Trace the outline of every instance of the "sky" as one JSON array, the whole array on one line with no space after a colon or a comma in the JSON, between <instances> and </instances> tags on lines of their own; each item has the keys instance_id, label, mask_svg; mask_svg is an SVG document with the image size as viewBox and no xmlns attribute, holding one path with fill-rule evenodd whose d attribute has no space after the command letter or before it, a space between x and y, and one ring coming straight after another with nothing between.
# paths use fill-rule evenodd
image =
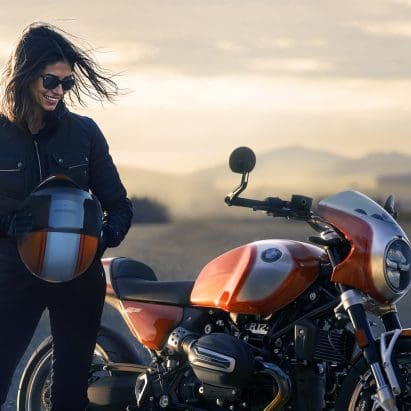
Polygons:
<instances>
[{"instance_id":1,"label":"sky","mask_svg":"<svg viewBox=\"0 0 411 411\"><path fill-rule=\"evenodd\" d=\"M116 164L176 173L186 173L226 162L230 152L237 146L248 145L259 153L290 146L298 146L329 151L347 156L358 157L374 152L394 151L411 154L411 0L303 0L299 1L253 0L147 0L85 1L73 0L62 2L44 0L40 2L0 0L0 64L3 65L24 27L34 21L46 21L57 25L75 36L74 41L87 48L101 65L112 72L123 91L115 104L90 102L87 108L75 107L70 109L95 119L105 134Z\"/></svg>"}]
</instances>

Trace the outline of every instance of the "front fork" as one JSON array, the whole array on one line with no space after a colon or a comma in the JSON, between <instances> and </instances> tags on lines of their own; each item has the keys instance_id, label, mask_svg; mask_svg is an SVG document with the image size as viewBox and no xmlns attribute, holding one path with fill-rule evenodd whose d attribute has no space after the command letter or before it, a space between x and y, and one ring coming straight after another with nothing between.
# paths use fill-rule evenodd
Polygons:
<instances>
[{"instance_id":1,"label":"front fork","mask_svg":"<svg viewBox=\"0 0 411 411\"><path fill-rule=\"evenodd\" d=\"M376 383L376 394L374 399L380 407L387 411L397 411L395 397L401 393L401 389L392 364L391 358L393 349L398 338L401 334L401 325L395 309L391 310L381 315L385 327L387 331L381 335L380 345L378 351L378 343L374 338L364 306L365 301L363 295L360 291L353 289L346 289L345 286L341 296L341 303L336 309L337 316L343 308L348 314L355 332L355 337L357 342L363 353L364 357L370 368ZM384 376L383 369L386 371Z\"/></svg>"}]
</instances>

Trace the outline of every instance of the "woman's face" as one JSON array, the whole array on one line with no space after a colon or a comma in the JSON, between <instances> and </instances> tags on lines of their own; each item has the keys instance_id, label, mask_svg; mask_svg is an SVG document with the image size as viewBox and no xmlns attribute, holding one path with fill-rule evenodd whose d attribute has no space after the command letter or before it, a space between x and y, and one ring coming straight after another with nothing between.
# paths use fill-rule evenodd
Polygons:
<instances>
[{"instance_id":1,"label":"woman's face","mask_svg":"<svg viewBox=\"0 0 411 411\"><path fill-rule=\"evenodd\" d=\"M61 83L52 89L48 89L44 88L43 80L43 76L50 74L56 76L61 80L71 76L72 72L71 66L66 62L61 61L47 65L44 69L39 77L32 83L30 87L33 99L38 106L43 110L47 112L52 111L55 109L59 101L62 100L66 91L64 91Z\"/></svg>"}]
</instances>

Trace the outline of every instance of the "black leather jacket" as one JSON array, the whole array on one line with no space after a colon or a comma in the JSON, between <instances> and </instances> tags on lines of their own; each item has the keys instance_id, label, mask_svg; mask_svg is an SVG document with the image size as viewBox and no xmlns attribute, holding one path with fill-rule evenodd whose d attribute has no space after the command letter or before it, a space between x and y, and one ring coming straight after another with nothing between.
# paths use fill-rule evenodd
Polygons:
<instances>
[{"instance_id":1,"label":"black leather jacket","mask_svg":"<svg viewBox=\"0 0 411 411\"><path fill-rule=\"evenodd\" d=\"M124 238L130 226L132 215L132 206L109 152L106 140L95 122L89 118L71 113L61 101L57 108L46 116L45 126L37 136L33 136L27 131L23 131L3 117L0 118L0 218L11 214L20 208L23 201L40 182L51 175L62 174L69 176L85 190L91 190L98 198L106 215L105 224L116 237L109 245L115 246Z\"/></svg>"}]
</instances>

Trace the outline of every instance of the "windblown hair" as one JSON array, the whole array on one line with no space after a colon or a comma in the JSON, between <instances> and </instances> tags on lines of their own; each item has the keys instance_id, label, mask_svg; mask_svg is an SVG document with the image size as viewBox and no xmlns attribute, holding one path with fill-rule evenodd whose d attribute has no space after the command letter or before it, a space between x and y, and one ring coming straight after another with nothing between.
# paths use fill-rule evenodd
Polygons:
<instances>
[{"instance_id":1,"label":"windblown hair","mask_svg":"<svg viewBox=\"0 0 411 411\"><path fill-rule=\"evenodd\" d=\"M28 26L23 32L5 67L1 81L3 94L0 101L0 110L10 121L23 128L32 112L34 103L30 90L30 85L36 80L47 65L62 61L67 63L71 66L75 80L75 86L65 95L73 104L76 100L80 105L85 106L83 95L99 101L107 100L112 102L119 91L117 84L113 81L111 76L104 70L90 57L86 51L75 45L67 38L67 33L55 26L45 23L36 22Z\"/></svg>"}]
</instances>

